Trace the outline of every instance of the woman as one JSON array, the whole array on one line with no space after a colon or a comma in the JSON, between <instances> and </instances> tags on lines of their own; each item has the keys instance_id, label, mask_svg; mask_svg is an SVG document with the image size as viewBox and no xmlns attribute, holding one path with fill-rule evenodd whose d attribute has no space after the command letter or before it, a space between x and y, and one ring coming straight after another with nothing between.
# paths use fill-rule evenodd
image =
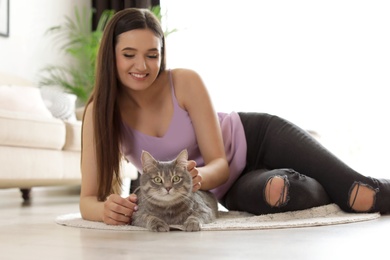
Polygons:
<instances>
[{"instance_id":1,"label":"woman","mask_svg":"<svg viewBox=\"0 0 390 260\"><path fill-rule=\"evenodd\" d=\"M256 113L215 113L208 92L200 77L194 71L182 69L167 70L165 64L165 41L163 32L158 21L148 10L136 9L127 9L116 13L105 29L98 56L95 88L86 108L83 122L82 145L82 185L80 201L80 208L83 218L115 225L130 223L132 214L137 208L137 197L133 194L126 198L121 197L117 189L120 185L119 163L123 155L141 171L140 152L147 149L158 160L172 160L185 147L189 153L188 169L193 177L194 191L200 189L213 191L222 204L229 209L261 214L305 209L334 202L347 212L376 212L387 213L390 209L390 181L370 178L357 173L335 157L304 131L288 121L272 115Z\"/></svg>"}]
</instances>

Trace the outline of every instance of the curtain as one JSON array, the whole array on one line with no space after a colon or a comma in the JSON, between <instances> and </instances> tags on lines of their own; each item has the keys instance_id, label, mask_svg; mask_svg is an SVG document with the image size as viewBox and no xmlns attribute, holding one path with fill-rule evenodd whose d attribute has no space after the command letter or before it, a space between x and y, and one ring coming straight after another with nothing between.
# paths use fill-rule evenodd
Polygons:
<instances>
[{"instance_id":1,"label":"curtain","mask_svg":"<svg viewBox=\"0 0 390 260\"><path fill-rule=\"evenodd\" d=\"M92 19L93 29L97 28L96 27L98 22L101 15L104 10L108 9L115 10L115 12L122 10L126 8L149 8L153 6L160 5L160 0L92 0L92 7L95 11L93 15L93 21Z\"/></svg>"}]
</instances>

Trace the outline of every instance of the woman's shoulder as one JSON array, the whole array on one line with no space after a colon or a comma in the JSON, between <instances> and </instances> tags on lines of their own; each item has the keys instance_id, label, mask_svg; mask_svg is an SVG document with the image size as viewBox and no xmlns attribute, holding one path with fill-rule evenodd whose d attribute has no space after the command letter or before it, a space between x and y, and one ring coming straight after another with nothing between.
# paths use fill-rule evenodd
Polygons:
<instances>
[{"instance_id":1,"label":"woman's shoulder","mask_svg":"<svg viewBox=\"0 0 390 260\"><path fill-rule=\"evenodd\" d=\"M88 103L87 103L84 108L83 117L82 116L83 120L84 125L85 123L90 124L92 121L94 108L93 103L93 101L92 101Z\"/></svg>"},{"instance_id":2,"label":"woman's shoulder","mask_svg":"<svg viewBox=\"0 0 390 260\"><path fill-rule=\"evenodd\" d=\"M179 68L179 69L171 69L173 83L177 100L178 100L179 104L182 108L186 108L188 103L192 102L196 99L201 100L199 99L204 99L207 94L206 88L200 76L196 71L188 69Z\"/></svg>"},{"instance_id":3,"label":"woman's shoulder","mask_svg":"<svg viewBox=\"0 0 390 260\"><path fill-rule=\"evenodd\" d=\"M94 102L92 101L88 103L87 103L84 108L85 112L85 114L88 114L89 115L93 113L94 107L93 109L93 104Z\"/></svg>"},{"instance_id":4,"label":"woman's shoulder","mask_svg":"<svg viewBox=\"0 0 390 260\"><path fill-rule=\"evenodd\" d=\"M176 69L171 69L171 71L173 79L181 81L192 80L196 78L200 78L200 75L195 71L190 69L182 68L174 68Z\"/></svg>"},{"instance_id":5,"label":"woman's shoulder","mask_svg":"<svg viewBox=\"0 0 390 260\"><path fill-rule=\"evenodd\" d=\"M189 91L192 89L196 90L198 88L203 86L203 82L200 75L195 71L190 69L180 68L176 68L178 69L173 69L171 70L172 76L173 86L174 84L175 89L180 91L181 89L185 89L185 91Z\"/></svg>"}]
</instances>

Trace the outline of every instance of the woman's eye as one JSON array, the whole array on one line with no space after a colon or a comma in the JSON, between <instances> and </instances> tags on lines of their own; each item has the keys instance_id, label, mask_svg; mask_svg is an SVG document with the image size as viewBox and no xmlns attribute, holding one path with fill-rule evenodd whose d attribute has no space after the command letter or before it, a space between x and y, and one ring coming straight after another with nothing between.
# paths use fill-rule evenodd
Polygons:
<instances>
[{"instance_id":1,"label":"woman's eye","mask_svg":"<svg viewBox=\"0 0 390 260\"><path fill-rule=\"evenodd\" d=\"M152 54L154 55L149 55L146 57L153 59L154 59L158 58L158 55L156 54Z\"/></svg>"},{"instance_id":2,"label":"woman's eye","mask_svg":"<svg viewBox=\"0 0 390 260\"><path fill-rule=\"evenodd\" d=\"M177 176L173 176L172 181L175 183L179 182L181 179L181 177Z\"/></svg>"},{"instance_id":3,"label":"woman's eye","mask_svg":"<svg viewBox=\"0 0 390 260\"><path fill-rule=\"evenodd\" d=\"M128 58L132 58L136 55L130 54L123 54L124 57Z\"/></svg>"},{"instance_id":4,"label":"woman's eye","mask_svg":"<svg viewBox=\"0 0 390 260\"><path fill-rule=\"evenodd\" d=\"M162 179L159 177L155 177L153 180L154 182L158 184L162 183Z\"/></svg>"}]
</instances>

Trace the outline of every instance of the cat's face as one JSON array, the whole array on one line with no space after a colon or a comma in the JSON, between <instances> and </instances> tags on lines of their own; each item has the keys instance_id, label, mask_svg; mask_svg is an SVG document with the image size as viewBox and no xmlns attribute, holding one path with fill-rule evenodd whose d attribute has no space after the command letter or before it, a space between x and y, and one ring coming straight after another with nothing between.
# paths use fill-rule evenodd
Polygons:
<instances>
[{"instance_id":1,"label":"cat's face","mask_svg":"<svg viewBox=\"0 0 390 260\"><path fill-rule=\"evenodd\" d=\"M156 160L147 152L143 151L141 158L143 167L143 172L140 178L140 185L144 195L147 200L157 202L174 202L178 200L182 200L187 198L192 190L192 180L191 176L187 170L187 151L183 150L176 159L166 162L161 162Z\"/></svg>"}]
</instances>

